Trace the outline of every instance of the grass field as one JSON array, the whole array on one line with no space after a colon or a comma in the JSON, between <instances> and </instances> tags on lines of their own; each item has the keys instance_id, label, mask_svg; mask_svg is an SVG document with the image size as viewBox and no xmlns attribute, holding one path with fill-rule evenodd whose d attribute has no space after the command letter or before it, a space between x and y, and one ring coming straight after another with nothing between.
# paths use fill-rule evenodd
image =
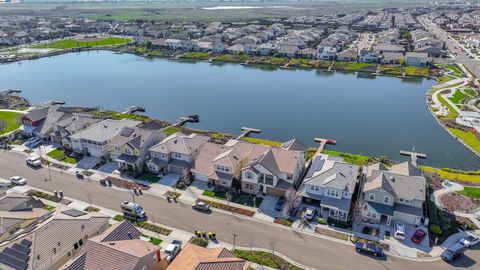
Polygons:
<instances>
[{"instance_id":1,"label":"grass field","mask_svg":"<svg viewBox=\"0 0 480 270\"><path fill-rule=\"evenodd\" d=\"M14 112L0 112L0 121L5 121L7 125L6 126L6 127L0 134L4 134L8 133L17 129L21 126L21 124L19 120L19 117L21 114Z\"/></svg>"},{"instance_id":2,"label":"grass field","mask_svg":"<svg viewBox=\"0 0 480 270\"><path fill-rule=\"evenodd\" d=\"M441 94L438 95L438 100L449 109L449 114L443 119L455 119L458 115L457 111L443 98Z\"/></svg>"},{"instance_id":3,"label":"grass field","mask_svg":"<svg viewBox=\"0 0 480 270\"><path fill-rule=\"evenodd\" d=\"M464 182L480 183L480 171L466 172L462 171L458 171L447 169L442 169L424 166L420 166L421 170L422 170L429 173L435 173L439 175L442 179L457 180Z\"/></svg>"},{"instance_id":4,"label":"grass field","mask_svg":"<svg viewBox=\"0 0 480 270\"><path fill-rule=\"evenodd\" d=\"M464 142L475 150L475 151L480 152L480 142L476 135L472 132L459 130L458 129L450 128L448 129L457 137L461 138Z\"/></svg>"},{"instance_id":5,"label":"grass field","mask_svg":"<svg viewBox=\"0 0 480 270\"><path fill-rule=\"evenodd\" d=\"M168 127L162 130L166 135L167 136L169 136L179 131L180 131L180 129L176 127Z\"/></svg>"},{"instance_id":6,"label":"grass field","mask_svg":"<svg viewBox=\"0 0 480 270\"><path fill-rule=\"evenodd\" d=\"M242 140L253 143L258 144L270 146L276 147L280 147L282 144L281 142L269 140L257 138L249 137L243 137Z\"/></svg>"},{"instance_id":7,"label":"grass field","mask_svg":"<svg viewBox=\"0 0 480 270\"><path fill-rule=\"evenodd\" d=\"M108 38L93 40L84 40L68 39L57 41L50 43L33 46L33 48L54 49L65 49L80 48L91 47L106 46L110 46L121 45L129 43L132 39L123 38L112 37Z\"/></svg>"},{"instance_id":8,"label":"grass field","mask_svg":"<svg viewBox=\"0 0 480 270\"><path fill-rule=\"evenodd\" d=\"M210 58L211 56L211 54L207 52L189 52L181 56L181 58L192 59L201 59L205 60Z\"/></svg>"},{"instance_id":9,"label":"grass field","mask_svg":"<svg viewBox=\"0 0 480 270\"><path fill-rule=\"evenodd\" d=\"M323 150L322 153L327 154L333 156L338 156L343 158L345 162L347 162L359 165L367 165L368 161L369 161L369 157L364 155L356 154L345 153L336 151L328 150Z\"/></svg>"},{"instance_id":10,"label":"grass field","mask_svg":"<svg viewBox=\"0 0 480 270\"><path fill-rule=\"evenodd\" d=\"M472 187L464 187L464 190L457 192L464 196L474 199L480 199L480 188Z\"/></svg>"},{"instance_id":11,"label":"grass field","mask_svg":"<svg viewBox=\"0 0 480 270\"><path fill-rule=\"evenodd\" d=\"M413 76L428 76L429 74L429 69L425 67L420 67L410 66L406 66L404 70L406 75Z\"/></svg>"},{"instance_id":12,"label":"grass field","mask_svg":"<svg viewBox=\"0 0 480 270\"><path fill-rule=\"evenodd\" d=\"M457 104L461 103L459 102L464 98L465 94L459 90L457 90L453 95L453 97L449 98L453 103Z\"/></svg>"}]
</instances>

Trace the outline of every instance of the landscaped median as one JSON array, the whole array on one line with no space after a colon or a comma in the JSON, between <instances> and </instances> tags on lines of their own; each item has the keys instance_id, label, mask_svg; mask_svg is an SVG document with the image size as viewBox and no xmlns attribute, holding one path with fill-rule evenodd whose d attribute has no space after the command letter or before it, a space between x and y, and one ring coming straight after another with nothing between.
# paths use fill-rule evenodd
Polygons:
<instances>
[{"instance_id":1,"label":"landscaped median","mask_svg":"<svg viewBox=\"0 0 480 270\"><path fill-rule=\"evenodd\" d=\"M134 226L157 233L167 236L173 231L171 230L154 224L147 222L143 221L141 222L133 223ZM111 218L114 220L120 222L125 220L124 216L120 214L118 214Z\"/></svg>"},{"instance_id":2,"label":"landscaped median","mask_svg":"<svg viewBox=\"0 0 480 270\"><path fill-rule=\"evenodd\" d=\"M201 201L206 203L210 205L211 207L227 211L229 211L233 213L239 214L247 216L252 217L254 216L255 212L247 209L234 206L225 204L219 202L209 201L211 200L198 199L198 201Z\"/></svg>"}]
</instances>

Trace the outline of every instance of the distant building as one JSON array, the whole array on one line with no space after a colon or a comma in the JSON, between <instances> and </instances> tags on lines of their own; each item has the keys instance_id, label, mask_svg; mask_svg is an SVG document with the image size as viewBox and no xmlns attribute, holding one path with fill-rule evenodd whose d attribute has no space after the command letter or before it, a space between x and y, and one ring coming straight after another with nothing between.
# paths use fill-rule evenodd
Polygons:
<instances>
[{"instance_id":1,"label":"distant building","mask_svg":"<svg viewBox=\"0 0 480 270\"><path fill-rule=\"evenodd\" d=\"M407 66L416 66L423 67L427 66L428 60L428 55L427 53L413 52L407 52L405 58L405 62Z\"/></svg>"}]
</instances>

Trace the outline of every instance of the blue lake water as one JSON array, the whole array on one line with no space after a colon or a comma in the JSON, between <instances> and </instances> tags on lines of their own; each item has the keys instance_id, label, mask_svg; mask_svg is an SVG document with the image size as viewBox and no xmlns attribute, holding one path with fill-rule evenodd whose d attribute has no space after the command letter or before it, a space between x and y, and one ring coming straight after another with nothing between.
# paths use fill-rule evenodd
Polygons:
<instances>
[{"instance_id":1,"label":"blue lake water","mask_svg":"<svg viewBox=\"0 0 480 270\"><path fill-rule=\"evenodd\" d=\"M201 122L190 127L238 134L242 126L261 128L262 132L258 137L282 141L295 137L314 147L313 137L337 139L337 145L328 147L334 150L377 156L384 155L395 160L404 160L399 154L399 150L415 148L429 157L423 163L436 166L474 169L479 167L480 159L456 141L439 126L427 109L425 102L425 93L434 84L432 80L402 80L390 77L367 78L354 74L308 70L271 70L234 64L214 65L204 62L186 63L161 59L148 59L128 54L121 55L106 51L75 53L40 59L0 65L0 88L20 88L31 102L42 102L48 100L65 100L68 105L97 106L120 111L132 105L145 107L150 116L173 122L177 117L194 113L200 115Z\"/></svg>"}]
</instances>

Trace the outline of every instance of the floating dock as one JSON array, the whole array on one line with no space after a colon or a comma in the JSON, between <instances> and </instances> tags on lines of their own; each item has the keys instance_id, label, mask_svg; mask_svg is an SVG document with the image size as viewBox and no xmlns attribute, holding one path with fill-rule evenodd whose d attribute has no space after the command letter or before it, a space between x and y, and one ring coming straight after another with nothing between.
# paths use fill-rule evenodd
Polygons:
<instances>
[{"instance_id":1,"label":"floating dock","mask_svg":"<svg viewBox=\"0 0 480 270\"><path fill-rule=\"evenodd\" d=\"M319 143L319 146L315 154L315 155L323 151L326 145L326 144L335 145L337 143L336 140L332 139L329 139L316 137L315 139L314 137L314 141Z\"/></svg>"},{"instance_id":2,"label":"floating dock","mask_svg":"<svg viewBox=\"0 0 480 270\"><path fill-rule=\"evenodd\" d=\"M241 128L242 134L237 137L236 139L238 140L244 137L246 137L251 133L259 133L262 131L259 129L251 128L247 127L243 127Z\"/></svg>"},{"instance_id":3,"label":"floating dock","mask_svg":"<svg viewBox=\"0 0 480 270\"><path fill-rule=\"evenodd\" d=\"M184 125L184 124L188 122L192 123L196 123L199 122L199 115L188 115L190 116L180 117L178 118L176 122L171 126L176 127L180 127Z\"/></svg>"},{"instance_id":4,"label":"floating dock","mask_svg":"<svg viewBox=\"0 0 480 270\"><path fill-rule=\"evenodd\" d=\"M411 157L411 161L414 166L417 166L417 159L419 158L426 159L427 157L428 156L424 153L415 152L415 151L414 147L412 151L401 150L400 153L401 155L405 156L409 156Z\"/></svg>"},{"instance_id":5,"label":"floating dock","mask_svg":"<svg viewBox=\"0 0 480 270\"><path fill-rule=\"evenodd\" d=\"M145 112L145 108L136 106L131 106L127 108L126 111L122 112L122 114L132 114L136 112Z\"/></svg>"}]
</instances>

